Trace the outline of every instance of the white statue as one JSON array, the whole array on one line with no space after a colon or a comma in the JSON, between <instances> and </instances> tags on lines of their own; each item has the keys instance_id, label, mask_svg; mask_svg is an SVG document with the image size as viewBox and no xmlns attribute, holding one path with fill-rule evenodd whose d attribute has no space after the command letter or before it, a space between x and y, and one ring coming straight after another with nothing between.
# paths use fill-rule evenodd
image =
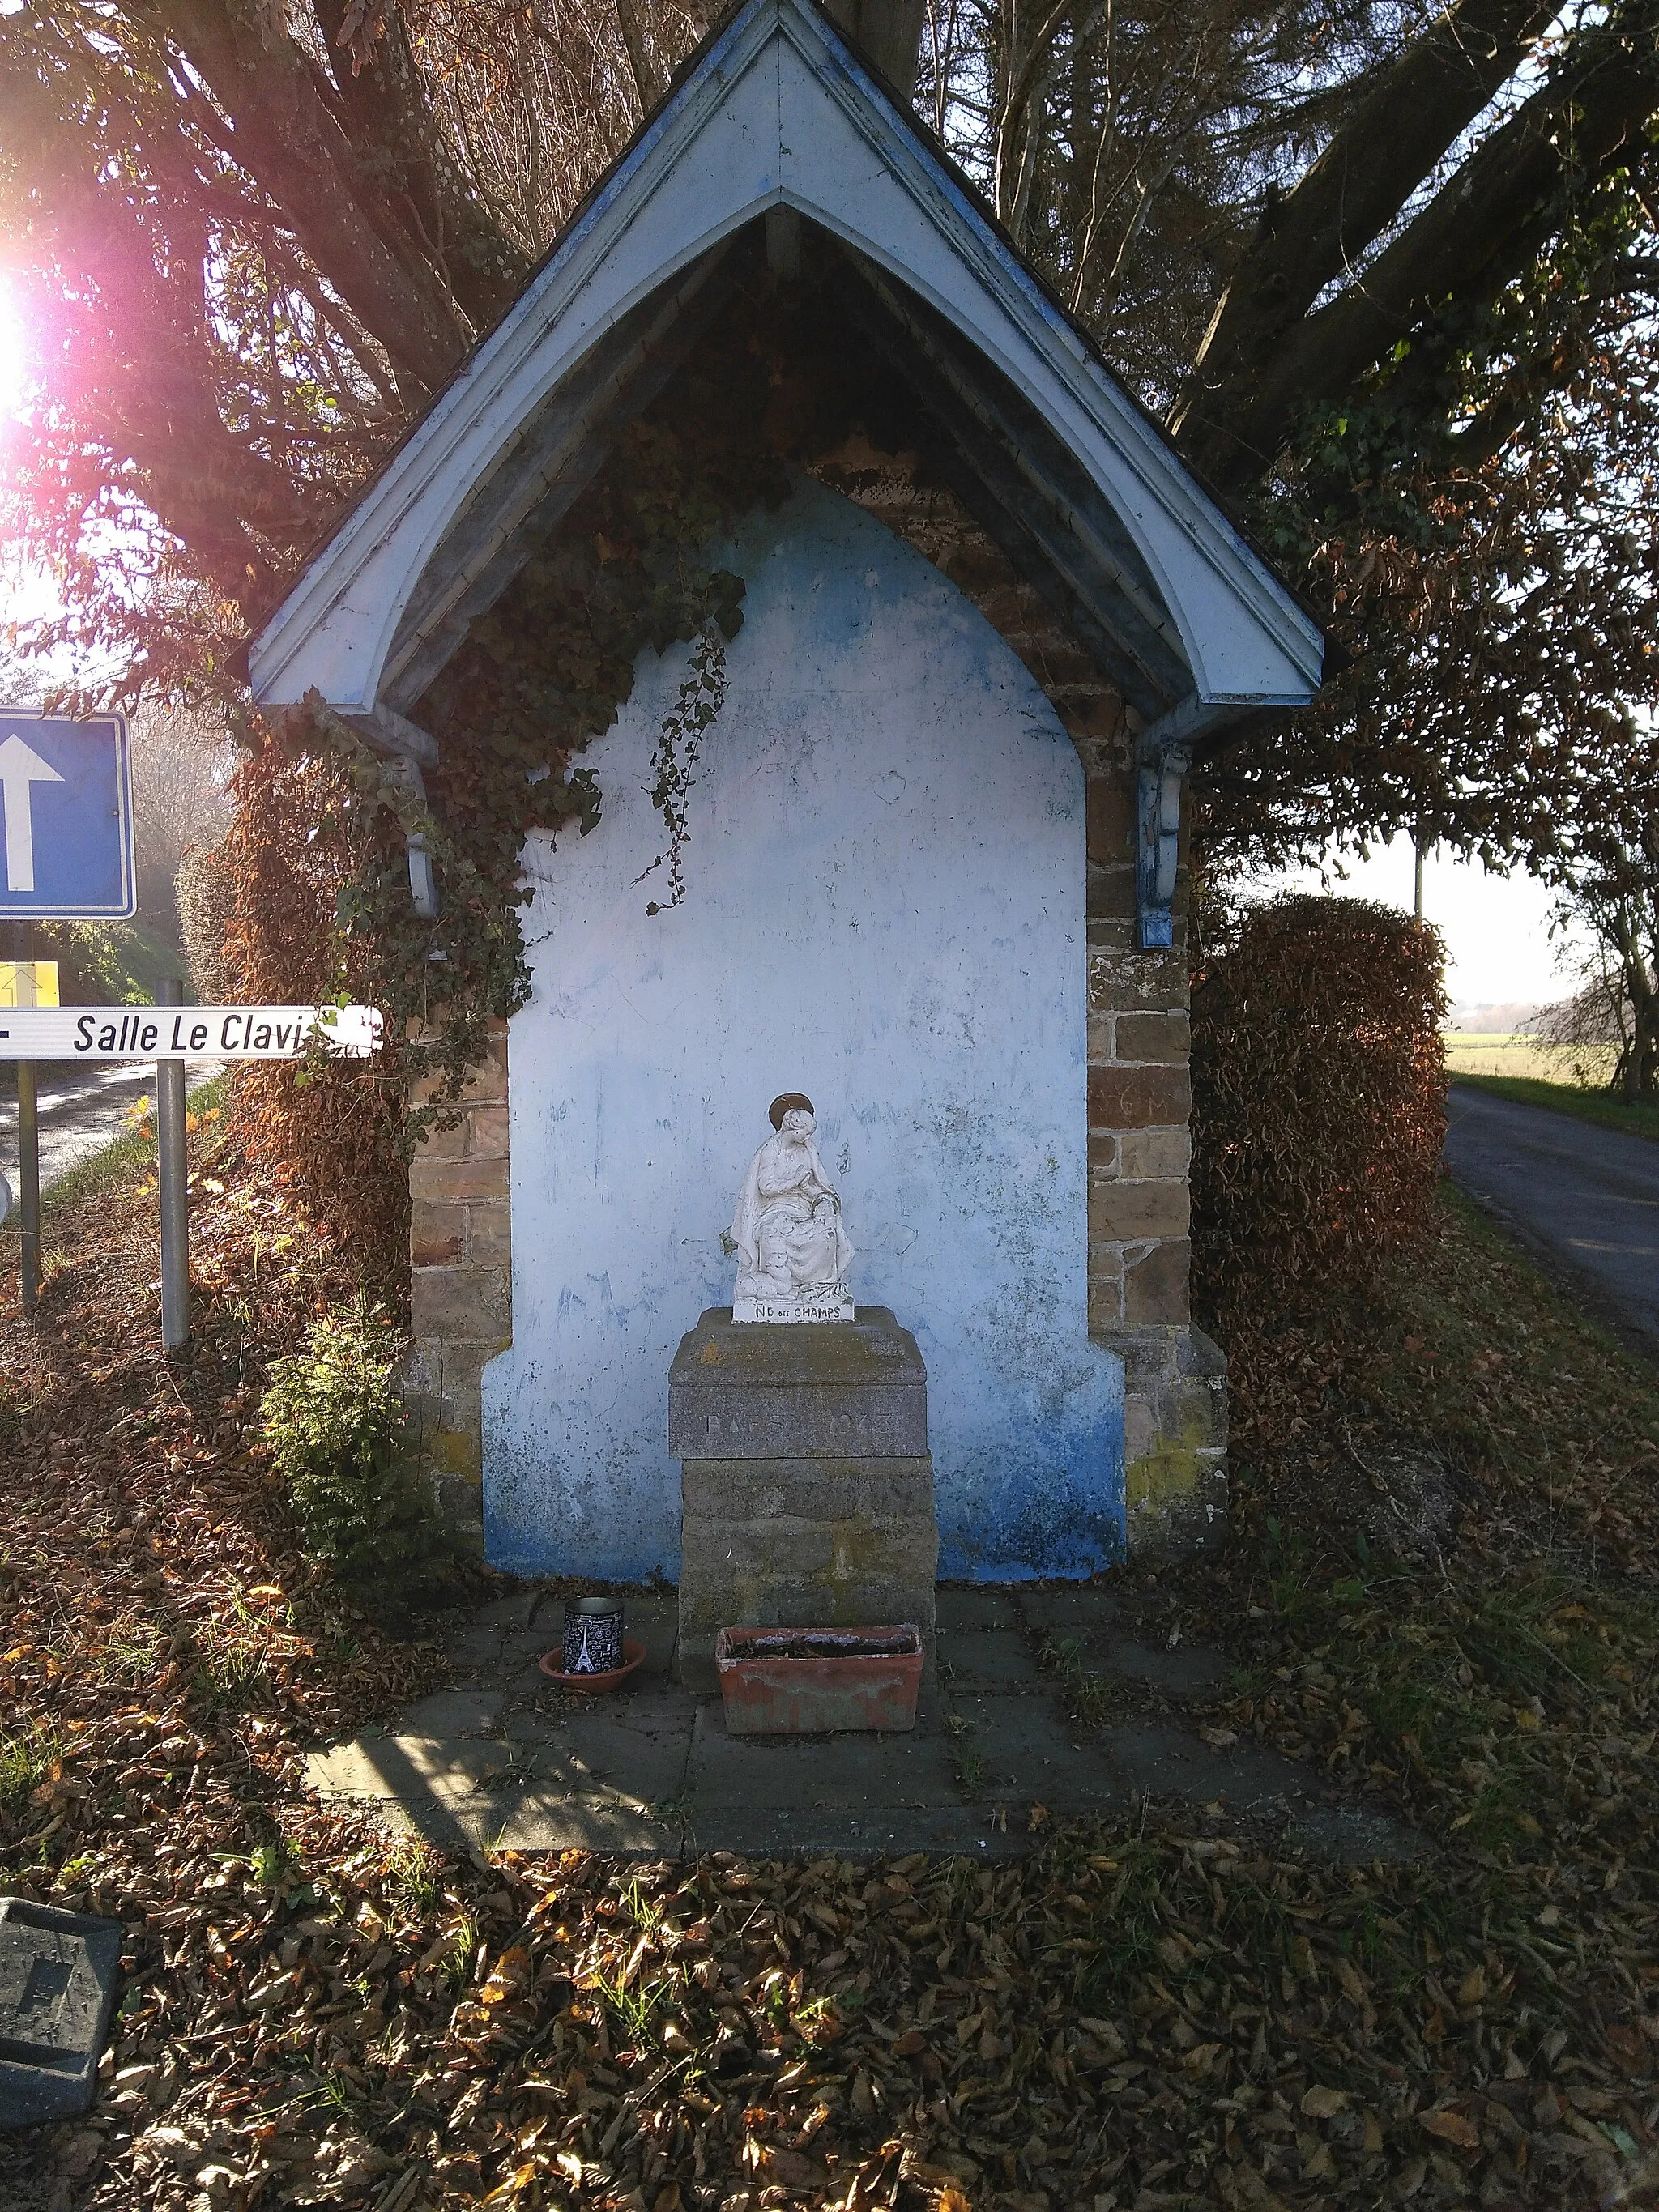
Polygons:
<instances>
[{"instance_id":1,"label":"white statue","mask_svg":"<svg viewBox=\"0 0 1659 2212\"><path fill-rule=\"evenodd\" d=\"M814 1139L815 1121L811 1102L801 1094L787 1093L774 1100L769 1112L775 1133L755 1154L738 1201L729 1239L738 1260L732 1310L734 1322L799 1322L854 1319L854 1309L845 1278L854 1252L842 1220L839 1196L825 1176Z\"/></svg>"}]
</instances>

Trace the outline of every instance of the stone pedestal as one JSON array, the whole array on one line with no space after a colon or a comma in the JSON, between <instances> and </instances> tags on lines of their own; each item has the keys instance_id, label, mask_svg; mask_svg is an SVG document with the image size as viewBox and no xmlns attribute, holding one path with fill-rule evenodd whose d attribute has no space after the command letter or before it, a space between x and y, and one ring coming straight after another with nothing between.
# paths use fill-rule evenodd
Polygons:
<instances>
[{"instance_id":1,"label":"stone pedestal","mask_svg":"<svg viewBox=\"0 0 1659 2212\"><path fill-rule=\"evenodd\" d=\"M709 1310L682 1340L670 1374L669 1449L682 1462L682 1562L679 1587L679 1668L685 1686L704 1695L716 1690L714 1639L722 1626L855 1626L911 1621L922 1632L927 1679L932 1680L938 1534L927 1428L926 1369L914 1339L884 1307L860 1307L853 1322L781 1327L734 1324L729 1310Z\"/></svg>"}]
</instances>

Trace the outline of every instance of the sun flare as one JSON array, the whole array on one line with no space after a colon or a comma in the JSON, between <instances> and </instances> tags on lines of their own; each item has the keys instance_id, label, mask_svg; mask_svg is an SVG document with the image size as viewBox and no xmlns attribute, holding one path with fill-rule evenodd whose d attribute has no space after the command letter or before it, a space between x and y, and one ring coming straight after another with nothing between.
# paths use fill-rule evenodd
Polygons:
<instances>
[{"instance_id":1,"label":"sun flare","mask_svg":"<svg viewBox=\"0 0 1659 2212\"><path fill-rule=\"evenodd\" d=\"M16 415L23 406L30 382L23 316L14 291L3 277L0 277L0 421Z\"/></svg>"}]
</instances>

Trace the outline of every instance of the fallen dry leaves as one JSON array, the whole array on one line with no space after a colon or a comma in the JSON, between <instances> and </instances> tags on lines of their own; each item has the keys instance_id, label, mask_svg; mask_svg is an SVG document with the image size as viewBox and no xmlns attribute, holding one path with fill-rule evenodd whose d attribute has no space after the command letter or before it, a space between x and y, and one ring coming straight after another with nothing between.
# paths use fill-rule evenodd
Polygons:
<instances>
[{"instance_id":1,"label":"fallen dry leaves","mask_svg":"<svg viewBox=\"0 0 1659 2212\"><path fill-rule=\"evenodd\" d=\"M288 1235L270 1194L231 1173L198 1223L206 1291L201 1345L189 1373L164 1367L131 1312L131 1258L144 1218L117 1193L59 1231L69 1255L33 1338L6 1324L0 1357L14 1408L5 1568L3 1865L9 1887L125 1920L125 1995L93 2118L7 2145L15 2203L69 2212L235 2212L250 2206L683 2212L798 2206L820 2212L1153 2212L1159 2207L1583 2206L1652 2201L1659 2144L1659 1921L1651 1863L1653 1636L1639 1606L1532 1558L1504 1581L1481 1553L1466 1580L1449 1535L1432 1563L1327 1564L1285 1535L1244 1540L1225 1564L1140 1581L1133 1601L1224 1630L1249 1673L1210 1717L1215 1733L1255 1734L1403 1806L1432 1838L1415 1863L1338 1868L1190 1815L1098 1827L1041 1822L1024 1862L611 1863L583 1856L447 1857L317 1813L295 1789L295 1754L311 1735L391 1708L428 1680L428 1655L346 1618L309 1577L246 1432L263 1364L335 1289L336 1261L312 1238Z\"/></svg>"}]
</instances>

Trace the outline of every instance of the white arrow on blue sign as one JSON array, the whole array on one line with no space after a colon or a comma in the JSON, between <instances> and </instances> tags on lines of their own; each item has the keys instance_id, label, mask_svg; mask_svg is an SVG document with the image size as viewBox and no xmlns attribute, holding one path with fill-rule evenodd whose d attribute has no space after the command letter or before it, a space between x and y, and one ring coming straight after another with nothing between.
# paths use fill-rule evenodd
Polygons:
<instances>
[{"instance_id":1,"label":"white arrow on blue sign","mask_svg":"<svg viewBox=\"0 0 1659 2212\"><path fill-rule=\"evenodd\" d=\"M0 708L0 918L122 919L134 914L136 900L128 735L124 717L112 714L76 720Z\"/></svg>"}]
</instances>

